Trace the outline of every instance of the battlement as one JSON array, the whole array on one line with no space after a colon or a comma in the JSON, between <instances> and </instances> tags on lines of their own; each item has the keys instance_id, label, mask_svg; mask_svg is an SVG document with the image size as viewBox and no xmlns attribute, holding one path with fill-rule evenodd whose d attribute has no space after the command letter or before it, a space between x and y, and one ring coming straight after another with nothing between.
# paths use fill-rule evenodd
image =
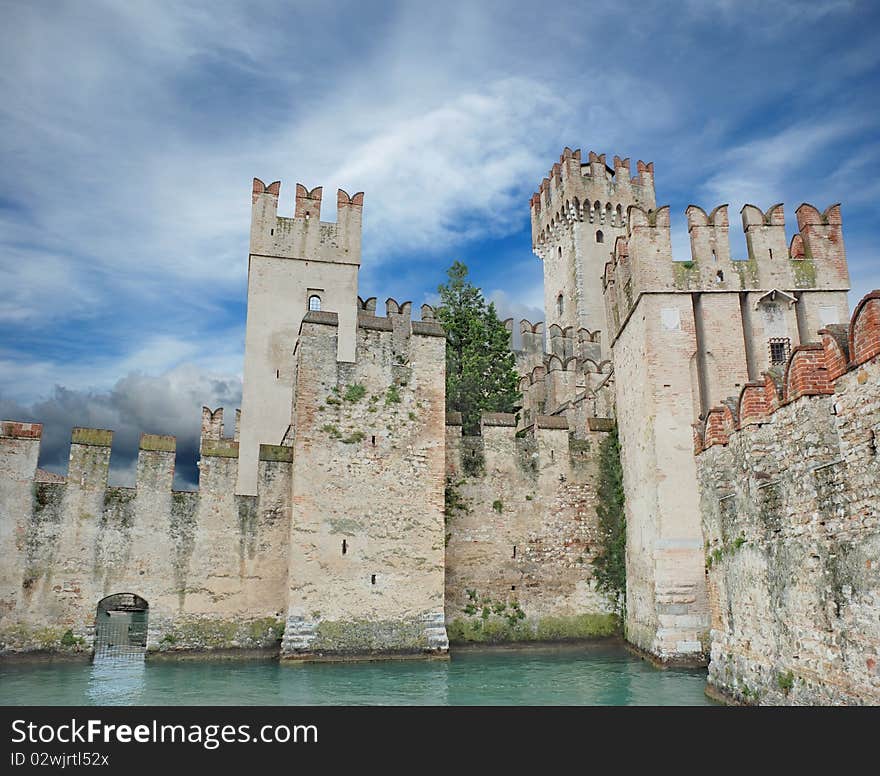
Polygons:
<instances>
[{"instance_id":1,"label":"battlement","mask_svg":"<svg viewBox=\"0 0 880 776\"><path fill-rule=\"evenodd\" d=\"M4 476L12 476L18 482L34 482L52 486L67 484L79 490L90 491L107 489L114 431L110 430L77 427L72 429L67 475L55 475L37 469L42 435L42 424L3 420L0 424L0 459ZM203 406L200 445L200 491L207 487L213 490L228 488L230 495L234 489L238 455L238 439L223 437L223 408L212 410ZM175 467L177 441L175 436L142 433L140 437L135 488L120 488L134 492L142 489L171 491ZM279 451L275 445L260 445L259 457L260 462L292 462L289 447ZM227 459L227 464L215 459ZM236 411L236 433L238 415Z\"/></svg>"},{"instance_id":2,"label":"battlement","mask_svg":"<svg viewBox=\"0 0 880 776\"><path fill-rule=\"evenodd\" d=\"M439 337L445 337L445 333L441 325L437 323L434 308L425 303L420 307L420 320L412 320L412 301L399 302L393 298L387 298L385 302L386 316L376 315L377 301L376 297L363 298L357 296L357 319L358 327L377 331L394 331L396 326L401 329L409 328L411 334ZM304 315L300 328L300 334L306 324L318 324L330 326L338 326L338 316L336 312L320 311L309 311Z\"/></svg>"},{"instance_id":3,"label":"battlement","mask_svg":"<svg viewBox=\"0 0 880 776\"><path fill-rule=\"evenodd\" d=\"M448 412L445 417L448 458L447 467L457 471L459 466L469 469L462 461L468 457L479 456L479 452L488 445L495 446L497 451L501 453L501 445L509 448L508 453L515 450L534 449L537 442L547 445L547 450L567 448L579 455L585 451L584 436L611 431L614 423L613 419L596 419L603 422L593 423L586 434L574 435L574 429L565 414L550 415L536 414L524 425L516 413L481 412L480 435L463 435L461 413ZM549 454L547 459L541 463L541 468L567 465L565 461ZM456 454L463 460L455 461Z\"/></svg>"},{"instance_id":4,"label":"battlement","mask_svg":"<svg viewBox=\"0 0 880 776\"><path fill-rule=\"evenodd\" d=\"M696 455L715 445L727 445L732 435L748 427L770 422L779 409L804 397L835 394L837 383L841 378L880 356L880 291L876 290L866 295L858 304L848 325L829 326L819 331L821 342L808 343L795 347L781 371L764 372L762 381L745 383L738 397L732 397L709 410L704 421L694 425L694 443Z\"/></svg>"},{"instance_id":5,"label":"battlement","mask_svg":"<svg viewBox=\"0 0 880 776\"><path fill-rule=\"evenodd\" d=\"M281 184L278 180L267 186L259 178L254 178L252 194L252 216L250 246L250 254L274 257L306 259L360 266L363 192L351 196L341 188L337 192L337 222L320 221L323 187L316 187L310 190L300 183L296 184L294 214L292 218L277 215Z\"/></svg>"},{"instance_id":6,"label":"battlement","mask_svg":"<svg viewBox=\"0 0 880 776\"><path fill-rule=\"evenodd\" d=\"M615 156L613 167L606 164L606 155L589 152L587 162L582 162L580 149L573 151L567 146L530 200L533 250L539 257L544 258L547 250L558 242L559 234L577 222L592 224L597 228L604 226L623 227L626 221L625 210L634 204L653 209L655 201L653 163L637 162L637 176L630 177L630 160Z\"/></svg>"},{"instance_id":7,"label":"battlement","mask_svg":"<svg viewBox=\"0 0 880 776\"><path fill-rule=\"evenodd\" d=\"M691 249L690 260L675 260L672 255L669 210L667 206L647 211L633 205L627 210L627 232L617 238L603 277L603 286L610 320L615 331L643 293L671 292L778 291L787 294L794 304L800 291L848 291L849 278L842 236L839 205L832 205L822 215L811 205L804 203L797 209L799 230L790 242L786 241L783 204L775 204L765 212L750 204L743 206L741 213L748 249L748 259L733 259L730 252L728 206L721 204L708 213L699 206L690 205L686 210Z\"/></svg>"}]
</instances>

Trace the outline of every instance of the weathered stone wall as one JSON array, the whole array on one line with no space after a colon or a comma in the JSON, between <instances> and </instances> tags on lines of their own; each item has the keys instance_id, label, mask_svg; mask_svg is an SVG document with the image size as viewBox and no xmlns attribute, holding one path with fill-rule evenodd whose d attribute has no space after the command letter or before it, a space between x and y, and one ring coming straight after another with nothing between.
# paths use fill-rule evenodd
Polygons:
<instances>
[{"instance_id":1,"label":"weathered stone wall","mask_svg":"<svg viewBox=\"0 0 880 776\"><path fill-rule=\"evenodd\" d=\"M686 426L694 411L695 378L688 367L696 350L696 331L690 295L643 295L633 315L614 343L615 380L624 485L626 493L627 545L627 639L665 661L700 660L708 644L708 614L702 563L702 543L694 468Z\"/></svg>"},{"instance_id":2,"label":"weathered stone wall","mask_svg":"<svg viewBox=\"0 0 880 776\"><path fill-rule=\"evenodd\" d=\"M459 418L451 416L447 424L446 490L446 617L451 641L493 641L580 638L613 634L618 627L606 597L596 589L591 562L601 547L596 511L597 451L605 432L589 432L585 439L571 440L565 418L539 416L535 424L517 434L515 415L484 414L480 437L462 437Z\"/></svg>"},{"instance_id":3,"label":"weathered stone wall","mask_svg":"<svg viewBox=\"0 0 880 776\"><path fill-rule=\"evenodd\" d=\"M652 209L631 205L626 213L626 234L618 236L603 275L604 299L611 346L626 495L627 533L627 637L665 662L702 657L708 644L708 616L696 475L689 453L685 425L704 416L710 407L749 384L773 359L783 361L786 349L800 347L802 333L819 317L834 325L845 309L848 281L838 208L834 205L822 214L807 204L798 208L799 234L786 246L783 207L777 204L766 213L749 204L742 210L749 260L731 261L726 205L707 213L694 205L687 210L692 253L691 261L672 261L669 207Z\"/></svg>"},{"instance_id":4,"label":"weathered stone wall","mask_svg":"<svg viewBox=\"0 0 880 776\"><path fill-rule=\"evenodd\" d=\"M297 349L297 391L294 407L294 462L289 603L283 655L292 659L368 654L445 652L448 646L443 616L444 570L443 482L444 477L445 339L438 323L410 320L408 303L399 307L391 300L388 304L388 318L379 318L364 310L359 319L356 363L337 363L335 315L309 313L304 320Z\"/></svg>"},{"instance_id":5,"label":"weathered stone wall","mask_svg":"<svg viewBox=\"0 0 880 776\"><path fill-rule=\"evenodd\" d=\"M291 462L288 450L268 447L261 449L257 496L234 496L238 445L231 440L203 439L199 492L172 492L175 438L146 435L142 436L135 488L107 487L112 431L74 429L66 482L58 483L35 482L41 426L4 422L0 431L0 554L4 559L0 576L0 653L39 651L88 651L93 644L96 607L102 598L115 593L135 593L149 602L147 649L151 651L208 650L223 648L278 648L285 610Z\"/></svg>"},{"instance_id":6,"label":"weathered stone wall","mask_svg":"<svg viewBox=\"0 0 880 776\"><path fill-rule=\"evenodd\" d=\"M712 411L696 437L703 528L706 538L706 560L712 615L710 685L743 702L761 704L880 704L880 454L880 292L873 292L858 306L849 330L824 330L822 344L796 350L779 381L768 375L763 383L746 386L737 401Z\"/></svg>"}]
</instances>

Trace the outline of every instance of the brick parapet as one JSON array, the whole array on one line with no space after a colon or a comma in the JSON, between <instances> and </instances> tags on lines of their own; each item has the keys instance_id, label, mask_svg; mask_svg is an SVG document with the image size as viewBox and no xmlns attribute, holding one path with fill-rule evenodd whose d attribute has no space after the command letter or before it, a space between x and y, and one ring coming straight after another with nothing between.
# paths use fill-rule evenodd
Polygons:
<instances>
[{"instance_id":1,"label":"brick parapet","mask_svg":"<svg viewBox=\"0 0 880 776\"><path fill-rule=\"evenodd\" d=\"M822 342L805 344L795 347L788 359L781 378L773 373L765 373L763 383L751 382L744 385L738 397L731 399L733 409L726 405L710 408L702 424L695 424L694 448L697 454L716 445L728 445L731 434L739 432L747 426L769 422L779 408L809 396L833 395L840 378L880 355L880 291L876 290L867 294L856 307L848 327L832 326L820 330Z\"/></svg>"}]
</instances>

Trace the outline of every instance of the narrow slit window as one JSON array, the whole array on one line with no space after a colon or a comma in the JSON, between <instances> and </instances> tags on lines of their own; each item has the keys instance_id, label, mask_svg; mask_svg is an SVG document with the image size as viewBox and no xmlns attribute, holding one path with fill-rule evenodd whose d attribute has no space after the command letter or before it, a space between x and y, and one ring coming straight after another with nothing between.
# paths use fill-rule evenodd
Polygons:
<instances>
[{"instance_id":1,"label":"narrow slit window","mask_svg":"<svg viewBox=\"0 0 880 776\"><path fill-rule=\"evenodd\" d=\"M280 379L280 370L277 369L276 372L276 379Z\"/></svg>"},{"instance_id":2,"label":"narrow slit window","mask_svg":"<svg viewBox=\"0 0 880 776\"><path fill-rule=\"evenodd\" d=\"M373 435L371 437L371 442L374 447L376 444L376 437L377 436Z\"/></svg>"},{"instance_id":3,"label":"narrow slit window","mask_svg":"<svg viewBox=\"0 0 880 776\"><path fill-rule=\"evenodd\" d=\"M270 230L270 236L274 236L274 228L273 228L271 229Z\"/></svg>"},{"instance_id":4,"label":"narrow slit window","mask_svg":"<svg viewBox=\"0 0 880 776\"><path fill-rule=\"evenodd\" d=\"M342 545L342 555L346 555L347 553L347 541L343 538Z\"/></svg>"},{"instance_id":5,"label":"narrow slit window","mask_svg":"<svg viewBox=\"0 0 880 776\"><path fill-rule=\"evenodd\" d=\"M564 312L564 298L562 294L559 294L557 298L557 312L559 316L562 316Z\"/></svg>"},{"instance_id":6,"label":"narrow slit window","mask_svg":"<svg viewBox=\"0 0 880 776\"><path fill-rule=\"evenodd\" d=\"M372 574L371 577L371 584L374 585L376 584L376 574Z\"/></svg>"},{"instance_id":7,"label":"narrow slit window","mask_svg":"<svg viewBox=\"0 0 880 776\"><path fill-rule=\"evenodd\" d=\"M513 545L512 559L513 558L515 559L517 555L517 546L515 545Z\"/></svg>"}]
</instances>

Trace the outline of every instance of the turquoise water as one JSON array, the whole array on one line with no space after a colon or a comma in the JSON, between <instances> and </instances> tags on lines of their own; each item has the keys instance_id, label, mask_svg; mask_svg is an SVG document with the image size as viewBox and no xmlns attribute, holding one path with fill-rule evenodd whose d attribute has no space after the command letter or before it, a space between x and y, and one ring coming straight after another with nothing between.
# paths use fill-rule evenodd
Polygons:
<instances>
[{"instance_id":1,"label":"turquoise water","mask_svg":"<svg viewBox=\"0 0 880 776\"><path fill-rule=\"evenodd\" d=\"M618 645L599 644L587 646L508 648L457 651L449 661L402 661L282 665L274 661L229 662L194 662L50 663L28 664L0 663L0 705L710 705L704 694L705 670L658 670Z\"/></svg>"}]
</instances>

